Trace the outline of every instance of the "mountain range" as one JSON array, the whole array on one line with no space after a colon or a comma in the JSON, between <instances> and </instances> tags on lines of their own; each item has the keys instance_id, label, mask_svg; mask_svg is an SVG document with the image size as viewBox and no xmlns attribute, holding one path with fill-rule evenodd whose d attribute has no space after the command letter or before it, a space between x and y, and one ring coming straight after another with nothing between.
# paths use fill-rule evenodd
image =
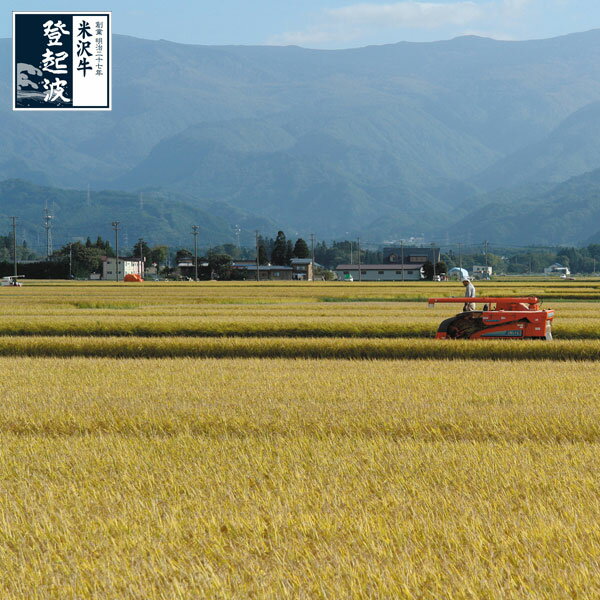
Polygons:
<instances>
[{"instance_id":1,"label":"mountain range","mask_svg":"<svg viewBox=\"0 0 600 600\"><path fill-rule=\"evenodd\" d=\"M471 36L433 43L402 43L345 50L313 50L292 46L195 46L114 35L113 98L112 112L48 113L11 112L10 40L0 40L0 160L0 197L3 215L19 211L31 234L40 226L43 202L54 201L56 226L67 236L103 234L115 219L127 222L133 236L143 235L155 243L183 243L192 220L217 242L233 240L236 225L248 241L255 228L285 229L291 236L315 232L321 239L359 235L368 240L392 240L421 233L431 238L461 240L466 235L506 243L582 243L599 231L594 225L600 164L600 29L546 40L507 42Z\"/></svg>"}]
</instances>

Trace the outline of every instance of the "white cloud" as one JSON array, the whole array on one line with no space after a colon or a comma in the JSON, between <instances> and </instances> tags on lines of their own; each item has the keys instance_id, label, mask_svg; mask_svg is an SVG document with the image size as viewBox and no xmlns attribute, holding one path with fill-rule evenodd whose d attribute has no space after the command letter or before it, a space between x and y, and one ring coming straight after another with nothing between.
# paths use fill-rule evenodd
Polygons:
<instances>
[{"instance_id":1,"label":"white cloud","mask_svg":"<svg viewBox=\"0 0 600 600\"><path fill-rule=\"evenodd\" d=\"M319 15L318 22L303 30L287 32L269 39L270 44L322 44L357 40L383 30L430 30L448 28L481 28L496 27L499 23L518 19L535 0L486 0L482 2L471 0L448 2L422 2L415 0L406 0L389 4L361 3L324 11Z\"/></svg>"}]
</instances>

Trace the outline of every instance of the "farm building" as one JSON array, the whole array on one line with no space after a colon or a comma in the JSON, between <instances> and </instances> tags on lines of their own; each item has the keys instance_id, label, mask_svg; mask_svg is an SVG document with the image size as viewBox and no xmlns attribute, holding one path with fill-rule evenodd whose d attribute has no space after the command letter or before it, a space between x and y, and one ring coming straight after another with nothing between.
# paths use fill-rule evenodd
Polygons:
<instances>
[{"instance_id":1,"label":"farm building","mask_svg":"<svg viewBox=\"0 0 600 600\"><path fill-rule=\"evenodd\" d=\"M338 279L348 280L350 276L356 281L389 281L420 280L422 276L421 268L425 262L429 261L437 263L440 259L440 249L435 247L383 247L382 264L360 264L360 273L358 264L340 264L335 269Z\"/></svg>"},{"instance_id":2,"label":"farm building","mask_svg":"<svg viewBox=\"0 0 600 600\"><path fill-rule=\"evenodd\" d=\"M143 278L144 276L144 262L142 259L134 257L118 257L118 278L122 279L129 274L138 275ZM115 257L105 257L102 258L102 279L107 280L113 280L117 278L116 269L115 265L116 261Z\"/></svg>"},{"instance_id":3,"label":"farm building","mask_svg":"<svg viewBox=\"0 0 600 600\"><path fill-rule=\"evenodd\" d=\"M359 266L355 264L340 264L335 269L338 279L343 280L352 275L353 281L388 281L421 280L421 265L415 264L411 265L403 264L405 265L393 264L394 265L389 264L367 264Z\"/></svg>"},{"instance_id":4,"label":"farm building","mask_svg":"<svg viewBox=\"0 0 600 600\"><path fill-rule=\"evenodd\" d=\"M259 265L259 276L260 280L298 280L313 281L313 264L311 259L300 259L296 258L291 260L290 266L272 265ZM242 260L233 262L234 269L244 269L247 271L249 280L256 279L256 262L252 260Z\"/></svg>"},{"instance_id":5,"label":"farm building","mask_svg":"<svg viewBox=\"0 0 600 600\"><path fill-rule=\"evenodd\" d=\"M383 253L382 262L389 265L390 264L418 265L420 267L427 261L434 263L440 262L440 248L434 247L397 247L383 247Z\"/></svg>"},{"instance_id":6,"label":"farm building","mask_svg":"<svg viewBox=\"0 0 600 600\"><path fill-rule=\"evenodd\" d=\"M292 280L292 267L288 266L282 266L272 265L259 265L259 280ZM257 267L255 262L253 263L239 265L239 263L234 262L234 268L241 269L245 269L247 273L247 280L256 280L256 273Z\"/></svg>"},{"instance_id":7,"label":"farm building","mask_svg":"<svg viewBox=\"0 0 600 600\"><path fill-rule=\"evenodd\" d=\"M177 277L193 279L195 276L195 265L193 257L192 259L180 261L174 271L174 273ZM206 260L202 259L203 260L198 259L198 267L199 271L206 268L210 265Z\"/></svg>"},{"instance_id":8,"label":"farm building","mask_svg":"<svg viewBox=\"0 0 600 600\"><path fill-rule=\"evenodd\" d=\"M563 275L567 276L571 274L569 268L564 266L559 263L554 263L554 264L544 269L544 275L552 275L559 276Z\"/></svg>"},{"instance_id":9,"label":"farm building","mask_svg":"<svg viewBox=\"0 0 600 600\"><path fill-rule=\"evenodd\" d=\"M490 279L492 275L493 268L490 266L474 265L472 269L472 274L475 279Z\"/></svg>"}]
</instances>

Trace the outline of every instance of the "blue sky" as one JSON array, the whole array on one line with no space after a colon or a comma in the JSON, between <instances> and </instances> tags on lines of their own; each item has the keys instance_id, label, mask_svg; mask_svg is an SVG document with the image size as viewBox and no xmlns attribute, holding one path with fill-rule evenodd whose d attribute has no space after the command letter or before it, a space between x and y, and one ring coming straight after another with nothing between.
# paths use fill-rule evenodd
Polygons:
<instances>
[{"instance_id":1,"label":"blue sky","mask_svg":"<svg viewBox=\"0 0 600 600\"><path fill-rule=\"evenodd\" d=\"M80 2L14 0L9 10L113 10L114 32L152 39L164 39L185 43L208 44L294 44L315 48L342 48L403 41L430 41L470 34L506 39L527 39L551 37L600 27L600 0L410 0L377 2L369 0L307 0L292 2L284 0L220 0L211 2L172 0L167 2L155 0L135 1L131 0ZM7 11L0 25L0 37L11 37L11 14Z\"/></svg>"}]
</instances>

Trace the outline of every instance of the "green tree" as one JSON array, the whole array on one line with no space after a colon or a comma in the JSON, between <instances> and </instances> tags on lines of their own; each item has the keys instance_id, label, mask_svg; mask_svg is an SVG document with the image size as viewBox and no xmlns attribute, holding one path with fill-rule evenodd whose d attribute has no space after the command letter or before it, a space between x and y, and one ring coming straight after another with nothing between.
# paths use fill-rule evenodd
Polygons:
<instances>
[{"instance_id":1,"label":"green tree","mask_svg":"<svg viewBox=\"0 0 600 600\"><path fill-rule=\"evenodd\" d=\"M212 276L212 278L220 280L230 280L232 277L233 266L232 257L226 254L218 254L210 253L208 259L209 266Z\"/></svg>"},{"instance_id":2,"label":"green tree","mask_svg":"<svg viewBox=\"0 0 600 600\"><path fill-rule=\"evenodd\" d=\"M218 254L227 254L232 257L232 259L236 260L240 259L241 255L240 249L234 244L227 243L221 245L215 246L212 250L213 253Z\"/></svg>"},{"instance_id":3,"label":"green tree","mask_svg":"<svg viewBox=\"0 0 600 600\"><path fill-rule=\"evenodd\" d=\"M169 256L168 247L163 245L159 245L153 247L150 251L149 256L149 260L150 264L155 264L160 271L160 267L166 265Z\"/></svg>"},{"instance_id":4,"label":"green tree","mask_svg":"<svg viewBox=\"0 0 600 600\"><path fill-rule=\"evenodd\" d=\"M274 244L273 249L271 255L271 264L276 265L282 265L282 266L286 264L286 237L283 231L278 231Z\"/></svg>"},{"instance_id":5,"label":"green tree","mask_svg":"<svg viewBox=\"0 0 600 600\"><path fill-rule=\"evenodd\" d=\"M432 262L428 260L422 266L423 271L425 279L430 281L433 280L434 270L434 266Z\"/></svg>"},{"instance_id":6,"label":"green tree","mask_svg":"<svg viewBox=\"0 0 600 600\"><path fill-rule=\"evenodd\" d=\"M140 258L140 255L144 257L145 266L147 266L149 262L150 258L151 250L147 243L143 239L139 239L133 247L132 252L132 256L136 258ZM141 247L141 254L140 251L140 245Z\"/></svg>"},{"instance_id":7,"label":"green tree","mask_svg":"<svg viewBox=\"0 0 600 600\"><path fill-rule=\"evenodd\" d=\"M447 274L447 266L445 262L441 261L436 263L436 275L439 275L443 273Z\"/></svg>"},{"instance_id":8,"label":"green tree","mask_svg":"<svg viewBox=\"0 0 600 600\"><path fill-rule=\"evenodd\" d=\"M293 257L298 258L310 258L310 251L307 244L305 240L301 238L298 238L294 246L293 253Z\"/></svg>"},{"instance_id":9,"label":"green tree","mask_svg":"<svg viewBox=\"0 0 600 600\"><path fill-rule=\"evenodd\" d=\"M104 250L93 246L89 247L79 241L74 243L65 245L55 252L53 256L67 261L71 256L73 275L77 277L87 277L92 273L100 273L102 270L102 258L105 254Z\"/></svg>"},{"instance_id":10,"label":"green tree","mask_svg":"<svg viewBox=\"0 0 600 600\"><path fill-rule=\"evenodd\" d=\"M110 244L109 240L103 240L99 235L96 242L96 248L101 249L106 256L113 257L115 254L113 249Z\"/></svg>"},{"instance_id":11,"label":"green tree","mask_svg":"<svg viewBox=\"0 0 600 600\"><path fill-rule=\"evenodd\" d=\"M291 240L287 240L286 243L285 264L285 265L289 265L291 264L291 260L293 257L293 245Z\"/></svg>"},{"instance_id":12,"label":"green tree","mask_svg":"<svg viewBox=\"0 0 600 600\"><path fill-rule=\"evenodd\" d=\"M259 236L258 245L258 257L259 265L268 265L268 258L267 251L264 239Z\"/></svg>"}]
</instances>

